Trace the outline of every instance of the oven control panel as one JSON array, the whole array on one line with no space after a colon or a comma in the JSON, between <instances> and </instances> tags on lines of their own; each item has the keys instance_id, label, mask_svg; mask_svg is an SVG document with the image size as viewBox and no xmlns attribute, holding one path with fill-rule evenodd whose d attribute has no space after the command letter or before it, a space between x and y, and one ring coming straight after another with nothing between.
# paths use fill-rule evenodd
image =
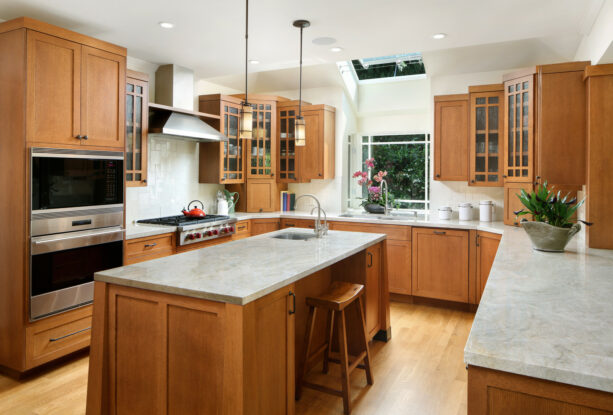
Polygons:
<instances>
[{"instance_id":1,"label":"oven control panel","mask_svg":"<svg viewBox=\"0 0 613 415\"><path fill-rule=\"evenodd\" d=\"M236 232L235 227L233 223L213 226L205 226L183 231L179 233L179 245L181 246L213 239L230 236Z\"/></svg>"}]
</instances>

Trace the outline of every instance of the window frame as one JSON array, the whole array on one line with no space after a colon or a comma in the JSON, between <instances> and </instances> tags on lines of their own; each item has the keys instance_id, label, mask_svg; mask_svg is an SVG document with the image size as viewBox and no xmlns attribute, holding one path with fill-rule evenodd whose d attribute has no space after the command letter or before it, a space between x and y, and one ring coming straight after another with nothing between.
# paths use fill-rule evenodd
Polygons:
<instances>
[{"instance_id":1,"label":"window frame","mask_svg":"<svg viewBox=\"0 0 613 415\"><path fill-rule=\"evenodd\" d=\"M429 212L430 208L430 181L431 159L431 133L426 131L414 131L410 132L374 133L364 133L354 134L349 145L359 149L360 161L362 157L363 146L368 146L368 158L372 158L372 147L382 145L425 145L425 163L424 167L425 189L425 200L409 199L394 199L398 202L413 203L423 203L424 209L402 208L394 209L398 211L425 213ZM410 135L424 135L425 140L415 141L394 141L377 143L373 141L373 137L388 136L408 136ZM362 165L357 169L351 165L350 155L348 161L349 180L347 206L351 209L351 202L357 200L355 197L351 198L351 185L357 186L357 183L353 184L352 170L362 170L364 166ZM372 169L368 167L369 177L372 177ZM368 142L364 142L364 137L368 137ZM363 201L363 196L358 199Z\"/></svg>"}]
</instances>

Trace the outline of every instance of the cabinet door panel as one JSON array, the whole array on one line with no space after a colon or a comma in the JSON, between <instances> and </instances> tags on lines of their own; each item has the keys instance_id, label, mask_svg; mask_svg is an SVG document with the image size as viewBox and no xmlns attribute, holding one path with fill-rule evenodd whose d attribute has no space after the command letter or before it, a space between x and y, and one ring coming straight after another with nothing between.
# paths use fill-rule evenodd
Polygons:
<instances>
[{"instance_id":1,"label":"cabinet door panel","mask_svg":"<svg viewBox=\"0 0 613 415\"><path fill-rule=\"evenodd\" d=\"M501 237L501 235L484 232L478 232L477 239L478 237L477 256L477 282L478 286L477 293L477 303L479 303L492 266L497 252Z\"/></svg>"},{"instance_id":2,"label":"cabinet door panel","mask_svg":"<svg viewBox=\"0 0 613 415\"><path fill-rule=\"evenodd\" d=\"M89 138L83 144L96 146L119 147L123 148L124 144L125 106L125 57L84 46L82 62L81 115L81 133Z\"/></svg>"},{"instance_id":3,"label":"cabinet door panel","mask_svg":"<svg viewBox=\"0 0 613 415\"><path fill-rule=\"evenodd\" d=\"M435 180L449 181L468 181L468 97L466 96L455 100L450 100L436 101L443 98L435 97L435 107L434 164L434 176Z\"/></svg>"},{"instance_id":4,"label":"cabinet door panel","mask_svg":"<svg viewBox=\"0 0 613 415\"><path fill-rule=\"evenodd\" d=\"M412 242L413 246L412 293L417 296L468 303L468 271L469 263L468 246L469 240L467 231L460 231L444 229L420 228L413 228Z\"/></svg>"},{"instance_id":5,"label":"cabinet door panel","mask_svg":"<svg viewBox=\"0 0 613 415\"><path fill-rule=\"evenodd\" d=\"M411 242L398 241L387 239L387 246L388 268L389 291L393 293L409 295L411 294Z\"/></svg>"},{"instance_id":6,"label":"cabinet door panel","mask_svg":"<svg viewBox=\"0 0 613 415\"><path fill-rule=\"evenodd\" d=\"M470 152L469 156L470 174L469 185L475 186L503 187L502 177L503 163L503 147L502 143L504 127L503 128L504 95L503 86L500 84L500 91L474 93L470 94L471 115L470 126Z\"/></svg>"},{"instance_id":7,"label":"cabinet door panel","mask_svg":"<svg viewBox=\"0 0 613 415\"><path fill-rule=\"evenodd\" d=\"M366 298L365 302L366 312L366 327L370 339L380 328L381 298L381 285L380 281L381 273L381 243L367 249L366 262Z\"/></svg>"},{"instance_id":8,"label":"cabinet door panel","mask_svg":"<svg viewBox=\"0 0 613 415\"><path fill-rule=\"evenodd\" d=\"M126 100L126 129L125 133L126 151L125 159L126 181L126 186L147 186L147 166L148 122L148 82L138 79L128 77L127 81Z\"/></svg>"},{"instance_id":9,"label":"cabinet door panel","mask_svg":"<svg viewBox=\"0 0 613 415\"><path fill-rule=\"evenodd\" d=\"M505 181L528 183L533 182L534 153L534 75L515 79L505 82L505 100L506 104L505 115L505 165L504 173Z\"/></svg>"},{"instance_id":10,"label":"cabinet door panel","mask_svg":"<svg viewBox=\"0 0 613 415\"><path fill-rule=\"evenodd\" d=\"M80 134L81 66L81 45L34 31L28 31L27 38L27 122L26 135L28 141L79 145L79 140L75 137Z\"/></svg>"},{"instance_id":11,"label":"cabinet door panel","mask_svg":"<svg viewBox=\"0 0 613 415\"><path fill-rule=\"evenodd\" d=\"M302 181L321 178L323 174L322 140L320 138L321 121L322 111L303 112L306 129L305 131L306 141L306 145L298 150L300 157L300 172L299 176Z\"/></svg>"},{"instance_id":12,"label":"cabinet door panel","mask_svg":"<svg viewBox=\"0 0 613 415\"><path fill-rule=\"evenodd\" d=\"M521 209L524 207L517 196L523 188L527 192L531 192L534 186L530 183L505 183L504 188L504 216L503 220L506 225L519 225L520 217L519 220L513 212ZM529 219L528 217L524 216L524 218Z\"/></svg>"}]
</instances>

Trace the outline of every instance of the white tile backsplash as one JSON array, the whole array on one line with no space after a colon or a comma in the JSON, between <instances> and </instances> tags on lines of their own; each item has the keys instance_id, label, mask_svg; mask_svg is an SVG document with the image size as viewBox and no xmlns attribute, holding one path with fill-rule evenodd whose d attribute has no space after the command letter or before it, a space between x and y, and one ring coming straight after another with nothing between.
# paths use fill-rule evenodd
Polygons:
<instances>
[{"instance_id":1,"label":"white tile backsplash","mask_svg":"<svg viewBox=\"0 0 613 415\"><path fill-rule=\"evenodd\" d=\"M146 187L129 187L126 191L126 221L131 224L134 220L180 214L182 208L187 206L190 201L197 199L204 203L205 212L215 214L216 210L216 195L218 190L223 189L223 185L198 183L198 167L199 159L198 144L194 142L177 140L158 137L149 137L148 156L148 182Z\"/></svg>"}]
</instances>

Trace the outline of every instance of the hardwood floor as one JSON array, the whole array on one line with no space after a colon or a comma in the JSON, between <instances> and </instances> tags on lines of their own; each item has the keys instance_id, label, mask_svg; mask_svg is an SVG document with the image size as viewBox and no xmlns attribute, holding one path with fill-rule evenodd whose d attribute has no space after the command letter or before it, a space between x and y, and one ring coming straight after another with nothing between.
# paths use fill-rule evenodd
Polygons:
<instances>
[{"instance_id":1,"label":"hardwood floor","mask_svg":"<svg viewBox=\"0 0 613 415\"><path fill-rule=\"evenodd\" d=\"M375 384L367 388L364 372L358 369L352 373L351 380L353 407L352 414L407 414L466 415L467 374L463 362L463 350L474 317L474 313L401 303L391 303L391 318L393 337L389 343L375 342L371 343ZM0 375L0 414L29 415L56 414L84 414L87 382L88 358L86 354L80 354L67 361L21 380L16 380ZM296 403L296 415L343 414L342 399L305 388L301 400ZM331 364L330 375L321 375L316 368L307 379L334 387L341 388L335 377L339 375L338 365Z\"/></svg>"}]
</instances>

